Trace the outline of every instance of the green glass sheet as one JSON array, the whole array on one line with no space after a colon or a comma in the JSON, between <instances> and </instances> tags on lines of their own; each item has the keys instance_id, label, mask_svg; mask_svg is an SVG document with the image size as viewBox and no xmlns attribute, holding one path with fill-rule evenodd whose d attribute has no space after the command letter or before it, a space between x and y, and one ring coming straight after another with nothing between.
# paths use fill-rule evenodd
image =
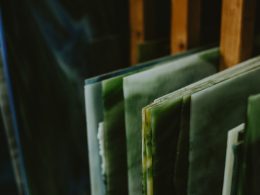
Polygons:
<instances>
[{"instance_id":1,"label":"green glass sheet","mask_svg":"<svg viewBox=\"0 0 260 195\"><path fill-rule=\"evenodd\" d=\"M224 174L225 155L227 135L227 131L235 126L245 122L245 118L247 105L247 100L248 96L260 92L260 76L259 78L260 68L258 67L254 70L250 71L208 88L192 95L191 105L190 134L189 173L188 194L197 195L204 195L208 194L217 195L221 194L222 190ZM260 60L258 64L260 65Z\"/></svg>"},{"instance_id":2,"label":"green glass sheet","mask_svg":"<svg viewBox=\"0 0 260 195\"><path fill-rule=\"evenodd\" d=\"M245 136L245 146L246 148L245 163L246 161L245 168L244 190L243 193L245 195L249 194L252 195L256 195L260 194L259 182L260 164L259 147L260 149L260 119L259 121L260 113L260 95L254 95L249 98L247 116L247 124Z\"/></svg>"},{"instance_id":3,"label":"green glass sheet","mask_svg":"<svg viewBox=\"0 0 260 195\"><path fill-rule=\"evenodd\" d=\"M154 102L143 109L143 128L142 132L143 136L143 167L144 175L148 175L147 172L150 171L151 178L149 178L149 182L153 186L147 186L146 192L151 192L154 194L172 194L172 193L180 195L187 194L188 160L189 138L189 126L190 104L190 96L192 94L217 84L251 70L256 70L259 66L258 60L259 61L260 57L245 62L232 68L211 76L189 86L188 86L155 100ZM152 155L149 156L145 155L146 151L152 149ZM149 141L145 141L145 139L152 140L150 145L145 146L145 142L149 143ZM149 168L146 162L149 157ZM144 179L144 183L148 183L145 176ZM178 139L177 143L171 143ZM165 176L158 177L160 174ZM168 185L168 189L164 188ZM173 136L179 136L177 138Z\"/></svg>"},{"instance_id":4,"label":"green glass sheet","mask_svg":"<svg viewBox=\"0 0 260 195\"><path fill-rule=\"evenodd\" d=\"M90 166L91 190L92 194L99 195L104 195L106 192L106 187L104 182L104 178L109 181L107 190L112 192L112 189L125 189L123 188L118 188L118 183L112 180L120 181L121 177L117 175L113 176L116 168L111 168L114 166L118 167L118 163L112 163L113 160L117 161L118 157L113 158L111 157L116 156L118 150L119 157L123 155L124 150L124 146L120 147L116 146L113 142L113 138L110 142L109 136L113 137L115 133L118 139L124 139L125 131L121 131L125 129L124 116L124 107L120 106L119 111L117 105L123 105L124 97L122 91L122 80L124 76L131 74L135 72L150 68L154 66L160 65L170 61L173 61L202 50L203 48L197 49L173 56L169 56L150 61L130 68L120 70L113 72L88 79L85 82L85 97L87 125L87 132L89 152ZM110 178L102 174L101 165L101 160L99 152L99 145L97 137L99 123L105 121L107 139L106 144L118 148L116 151L108 148L109 153L111 153L110 157L111 162L106 162L111 166ZM122 176L124 176L124 172L121 172Z\"/></svg>"},{"instance_id":5,"label":"green glass sheet","mask_svg":"<svg viewBox=\"0 0 260 195\"><path fill-rule=\"evenodd\" d=\"M216 72L216 67L219 55L218 50L214 48L203 52L200 52L164 65L139 73L124 78L124 91L126 115L126 127L128 171L129 193L131 195L137 195L142 194L142 157L141 153L142 149L141 135L142 121L141 112L143 107L152 102L156 98L181 88Z\"/></svg>"},{"instance_id":6,"label":"green glass sheet","mask_svg":"<svg viewBox=\"0 0 260 195\"><path fill-rule=\"evenodd\" d=\"M141 64L135 67L127 68L129 69L124 69L95 77L86 80L85 89L86 118L87 122L87 134L88 140L89 158L91 185L91 190L92 194L98 195L102 195L106 194L105 178L108 178L102 174L101 165L101 158L99 152L99 145L97 137L98 131L98 126L100 122L103 122L104 118L104 108L103 103L102 86L102 82L111 78L116 77L121 77L124 75L130 74L130 72L141 70L145 68L148 68L152 66L157 65L164 61L171 60L180 57L184 54L175 56L177 57L170 56L158 59ZM119 100L120 102L123 98L123 95Z\"/></svg>"},{"instance_id":7,"label":"green glass sheet","mask_svg":"<svg viewBox=\"0 0 260 195\"><path fill-rule=\"evenodd\" d=\"M125 118L124 100L123 87L123 79L128 76L140 72L151 70L156 67L149 66L142 69L137 70L133 69L131 72L102 81L102 92L103 110L104 138L105 146L104 157L106 168L105 167L106 189L106 193L112 195L119 194L119 195L128 193L128 184L126 151ZM155 65L159 67L169 64L173 63L182 56L185 57L192 53L193 51L180 55L178 55L170 60L167 60ZM208 71L207 69L204 71ZM117 184L120 183L120 185Z\"/></svg>"},{"instance_id":8,"label":"green glass sheet","mask_svg":"<svg viewBox=\"0 0 260 195\"><path fill-rule=\"evenodd\" d=\"M103 112L101 94L102 90L100 81L89 85L85 85L85 102L86 106L87 128L88 148L89 162L90 172L90 176L91 194L100 195L104 195L105 193L105 185L103 181L103 176L101 168L101 160L99 154L99 146L97 138L98 128L98 126L99 122L103 120L102 113Z\"/></svg>"},{"instance_id":9,"label":"green glass sheet","mask_svg":"<svg viewBox=\"0 0 260 195\"><path fill-rule=\"evenodd\" d=\"M106 167L105 168L107 190L107 194L111 195L115 195L128 194L127 180L127 176L126 149L125 133L124 120L124 110L123 91L123 87L122 80L123 76L117 77L105 80L102 84L102 89L103 93L102 96L104 108L103 110L104 116L104 151L105 159L104 157Z\"/></svg>"}]
</instances>

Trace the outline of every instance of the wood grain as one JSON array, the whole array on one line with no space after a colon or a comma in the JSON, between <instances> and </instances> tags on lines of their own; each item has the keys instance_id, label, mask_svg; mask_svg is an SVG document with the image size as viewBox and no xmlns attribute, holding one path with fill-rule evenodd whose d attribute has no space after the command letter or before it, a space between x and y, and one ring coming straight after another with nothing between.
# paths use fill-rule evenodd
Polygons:
<instances>
[{"instance_id":1,"label":"wood grain","mask_svg":"<svg viewBox=\"0 0 260 195\"><path fill-rule=\"evenodd\" d=\"M255 16L256 0L223 0L222 7L222 12L221 35L221 41L220 46L221 54L220 69L224 69L235 65L242 61L243 61L251 57L252 53L254 32L254 24Z\"/></svg>"},{"instance_id":2,"label":"wood grain","mask_svg":"<svg viewBox=\"0 0 260 195\"><path fill-rule=\"evenodd\" d=\"M184 51L188 49L199 45L200 41L201 21L201 0L172 0L172 14L171 37L171 51L173 54Z\"/></svg>"}]
</instances>

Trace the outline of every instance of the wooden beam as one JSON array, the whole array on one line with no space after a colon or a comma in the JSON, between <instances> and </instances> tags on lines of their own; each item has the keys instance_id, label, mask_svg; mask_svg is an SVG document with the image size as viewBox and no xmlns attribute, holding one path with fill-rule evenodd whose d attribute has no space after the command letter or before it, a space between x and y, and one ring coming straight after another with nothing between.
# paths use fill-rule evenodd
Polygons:
<instances>
[{"instance_id":1,"label":"wooden beam","mask_svg":"<svg viewBox=\"0 0 260 195\"><path fill-rule=\"evenodd\" d=\"M201 18L201 0L172 0L172 14L171 37L171 53L175 54L176 53L181 52L193 47L198 46L200 42Z\"/></svg>"},{"instance_id":2,"label":"wooden beam","mask_svg":"<svg viewBox=\"0 0 260 195\"><path fill-rule=\"evenodd\" d=\"M139 44L144 42L144 0L130 0L130 32L131 38L130 36L131 42L131 50L130 48L131 64L133 65L137 63L138 57L138 46Z\"/></svg>"},{"instance_id":3,"label":"wooden beam","mask_svg":"<svg viewBox=\"0 0 260 195\"><path fill-rule=\"evenodd\" d=\"M221 54L220 69L224 69L235 65L242 61L243 61L251 57L252 53L254 32L254 24L255 16L256 0L223 0L222 5L222 13L221 36L221 41L220 46Z\"/></svg>"}]
</instances>

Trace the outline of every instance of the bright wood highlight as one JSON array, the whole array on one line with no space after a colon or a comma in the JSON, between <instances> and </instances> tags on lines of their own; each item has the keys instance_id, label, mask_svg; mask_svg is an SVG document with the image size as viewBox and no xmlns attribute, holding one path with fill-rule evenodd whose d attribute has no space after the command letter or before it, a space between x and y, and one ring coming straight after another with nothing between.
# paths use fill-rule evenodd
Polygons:
<instances>
[{"instance_id":1,"label":"bright wood highlight","mask_svg":"<svg viewBox=\"0 0 260 195\"><path fill-rule=\"evenodd\" d=\"M222 5L222 12L221 35L221 41L220 46L221 54L220 69L224 69L235 65L242 61L243 61L251 57L252 53L254 32L255 11L256 5L256 0L223 0Z\"/></svg>"}]
</instances>

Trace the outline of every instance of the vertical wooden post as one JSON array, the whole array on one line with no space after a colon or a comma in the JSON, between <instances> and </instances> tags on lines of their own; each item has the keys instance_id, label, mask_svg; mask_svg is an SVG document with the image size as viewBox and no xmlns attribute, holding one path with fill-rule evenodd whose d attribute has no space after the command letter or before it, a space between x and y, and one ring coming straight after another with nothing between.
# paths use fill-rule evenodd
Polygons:
<instances>
[{"instance_id":1,"label":"vertical wooden post","mask_svg":"<svg viewBox=\"0 0 260 195\"><path fill-rule=\"evenodd\" d=\"M137 47L139 43L145 42L144 41L144 0L130 0L130 28L131 34L130 32L131 38L130 36L131 42L131 56L130 54L131 62L132 65L137 63L138 55Z\"/></svg>"},{"instance_id":2,"label":"vertical wooden post","mask_svg":"<svg viewBox=\"0 0 260 195\"><path fill-rule=\"evenodd\" d=\"M247 59L251 57L253 45L254 29L255 10L256 4L256 0L223 0L222 5L222 13L221 36L221 41L220 46L221 54L220 69L224 69L235 65L242 61Z\"/></svg>"},{"instance_id":3,"label":"vertical wooden post","mask_svg":"<svg viewBox=\"0 0 260 195\"><path fill-rule=\"evenodd\" d=\"M201 13L201 0L172 0L172 15L171 38L171 53L176 53L181 52L193 47L198 46L200 41Z\"/></svg>"}]
</instances>

